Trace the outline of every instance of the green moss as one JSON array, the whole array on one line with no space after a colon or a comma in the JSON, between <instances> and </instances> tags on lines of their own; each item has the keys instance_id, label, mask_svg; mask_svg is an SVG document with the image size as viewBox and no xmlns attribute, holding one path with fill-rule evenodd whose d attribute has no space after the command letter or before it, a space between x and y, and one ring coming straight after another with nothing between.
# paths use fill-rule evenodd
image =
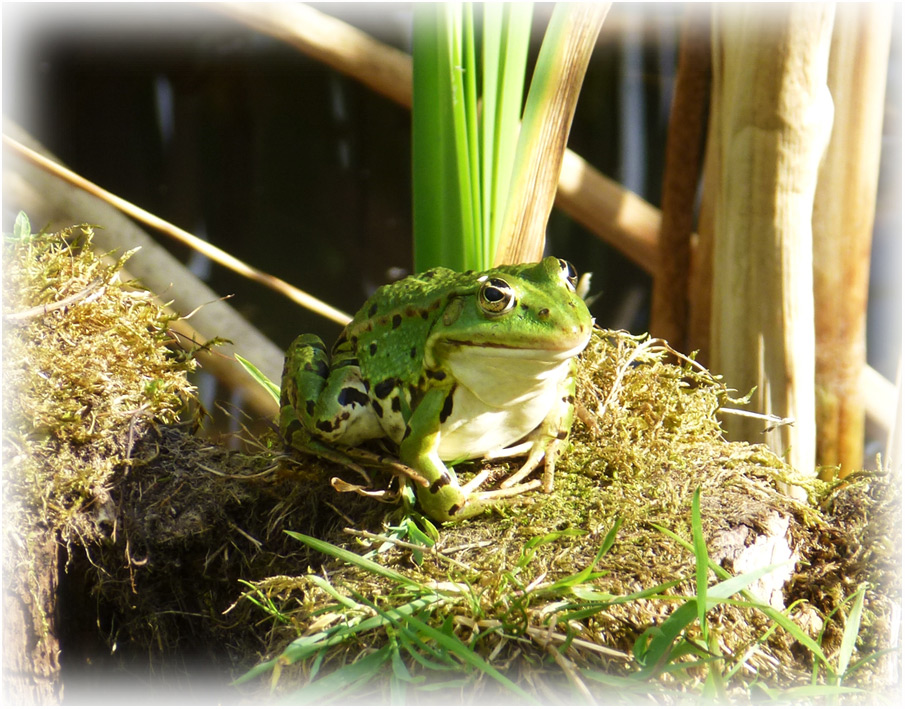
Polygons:
<instances>
[{"instance_id":1,"label":"green moss","mask_svg":"<svg viewBox=\"0 0 905 709\"><path fill-rule=\"evenodd\" d=\"M375 541L362 532L389 534L385 526L403 513L376 506L350 514L356 529L322 535L339 546L363 553L429 587L452 591L430 611L435 627L444 627L542 697L583 697L568 670L626 675L638 669L635 644L646 629L661 623L694 592L695 555L662 529L691 542L691 495L700 488L703 530L713 558L721 559L713 541L740 529L743 536L769 535L776 516L789 522L788 542L803 558L797 580L827 568L813 561L818 552L838 565L834 550L822 546L835 523L815 507L783 493L784 486L799 485L814 499L827 499L830 487L794 470L765 447L725 441L719 421L720 409L737 402L723 383L699 365L658 341L621 332L596 331L580 365L579 414L567 454L559 461L553 494L533 494L493 513L442 528L432 553ZM748 685L759 680L775 687L809 685L812 663L791 634L770 630L771 620L760 609L722 604L707 614L711 637L718 638L723 670L749 654L727 691L737 698L750 698ZM297 636L367 617L371 609L345 610L310 575L260 580L252 585L289 620L273 632L274 653ZM382 609L393 608L420 595L361 569L313 554L314 567L341 592ZM856 578L837 578L833 595L800 589L785 602L819 618L828 616L856 586ZM384 647L394 634L382 627L325 653L331 668L352 662L365 647ZM708 670L705 664L662 675L653 695L662 698L671 690L702 691ZM291 688L310 675L311 661L281 668L280 686ZM840 621L838 612L822 632L828 654L838 645ZM660 593L610 605L588 599L623 596L660 586ZM492 681L478 671L461 699L470 702ZM487 464L479 462L456 466L463 480ZM516 468L514 463L498 465L488 487ZM702 640L696 622L682 634L690 643ZM609 532L618 527L612 547L602 556L598 554ZM387 684L380 684L371 700L386 701ZM816 640L823 627L819 621L807 629ZM566 695L551 689L565 681Z\"/></svg>"},{"instance_id":2,"label":"green moss","mask_svg":"<svg viewBox=\"0 0 905 709\"><path fill-rule=\"evenodd\" d=\"M845 599L863 582L868 588L858 657L889 648L888 635L901 574L898 566L900 495L897 479L876 474L852 477L845 485L824 484L792 469L765 447L725 441L720 424L721 410L736 401L722 381L661 342L620 332L596 331L580 362L578 417L549 495L535 492L476 518L441 528L431 550L408 527L419 520L397 501L389 505L329 487L332 478L351 478L350 472L311 457L292 460L275 454L273 438L252 456L223 450L164 422L176 422L192 392L185 376L193 361L171 350L167 315L150 294L117 278L122 261L109 265L88 250L92 229L82 226L52 235L20 236L4 242L4 532L23 549L49 537L86 552L73 565L110 622L110 643L165 663L190 646L228 655L234 675L247 668L250 657L277 658L297 639L379 617L414 600L439 596L418 617L545 701L584 701L581 682L600 692L639 670L637 644L695 592L695 556L679 540L692 541L691 496L700 488L702 531L712 557L726 565L718 540L727 533L766 537L777 516L789 522L788 541L801 559L783 591L795 621L832 656L842 642ZM406 683L405 672L448 683L444 702L492 699L496 680L424 634L396 623L381 624L294 664L281 659L266 669L279 694L387 647L396 659L367 686L373 701L384 701ZM706 614L721 671L745 659L723 691L733 699L755 699L757 682L776 688L811 684L810 653L757 608L723 604ZM695 664L658 676L656 684L613 696L620 701L676 701L675 692L704 691L709 669ZM283 532L301 532L363 555L412 581L404 585L311 549ZM696 619L682 631L683 652L704 639ZM870 688L878 663L868 661L850 681ZM488 489L518 468L514 461L494 464ZM475 460L455 467L462 481L489 465ZM782 493L789 484L807 490L807 503ZM388 473L373 472L374 488L392 487ZM418 662L406 647L418 647L429 663ZM22 553L22 576L34 573Z\"/></svg>"},{"instance_id":3,"label":"green moss","mask_svg":"<svg viewBox=\"0 0 905 709\"><path fill-rule=\"evenodd\" d=\"M168 316L153 295L121 280L118 273L129 254L110 264L102 260L90 249L93 228L84 224L53 234L19 234L4 238L4 317L3 340L4 378L4 485L14 515L3 522L23 534L48 532L64 543L94 540L100 511L110 500L109 490L114 471L128 463L131 448L153 422L175 422L193 393L185 374L194 367L191 359L177 358L169 347Z\"/></svg>"}]
</instances>

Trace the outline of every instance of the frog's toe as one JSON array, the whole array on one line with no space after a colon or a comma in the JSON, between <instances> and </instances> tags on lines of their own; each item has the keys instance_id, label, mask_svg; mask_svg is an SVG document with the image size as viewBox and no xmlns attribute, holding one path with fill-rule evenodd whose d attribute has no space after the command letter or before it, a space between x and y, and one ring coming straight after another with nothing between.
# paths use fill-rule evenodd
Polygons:
<instances>
[{"instance_id":1,"label":"frog's toe","mask_svg":"<svg viewBox=\"0 0 905 709\"><path fill-rule=\"evenodd\" d=\"M527 459L516 472L501 482L500 489L508 489L512 488L518 484L526 477L534 471L544 458L547 452L545 447L541 445L533 445L529 452Z\"/></svg>"}]
</instances>

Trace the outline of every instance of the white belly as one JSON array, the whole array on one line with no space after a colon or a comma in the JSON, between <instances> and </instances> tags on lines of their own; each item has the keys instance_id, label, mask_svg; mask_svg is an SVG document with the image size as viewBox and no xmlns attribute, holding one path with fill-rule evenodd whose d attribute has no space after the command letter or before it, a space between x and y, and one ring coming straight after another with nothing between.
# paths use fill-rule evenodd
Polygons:
<instances>
[{"instance_id":1,"label":"white belly","mask_svg":"<svg viewBox=\"0 0 905 709\"><path fill-rule=\"evenodd\" d=\"M480 398L470 389L460 383L454 392L452 412L440 428L439 457L445 461L478 458L514 444L537 428L558 402L560 381L568 374L569 362L565 361L543 372L535 371L527 378L511 371L503 375L481 393Z\"/></svg>"}]
</instances>

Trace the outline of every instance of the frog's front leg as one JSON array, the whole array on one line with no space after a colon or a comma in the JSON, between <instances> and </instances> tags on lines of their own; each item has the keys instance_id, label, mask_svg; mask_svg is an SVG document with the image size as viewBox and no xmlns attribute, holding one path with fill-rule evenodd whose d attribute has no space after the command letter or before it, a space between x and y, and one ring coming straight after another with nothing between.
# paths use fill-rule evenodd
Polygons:
<instances>
[{"instance_id":1,"label":"frog's front leg","mask_svg":"<svg viewBox=\"0 0 905 709\"><path fill-rule=\"evenodd\" d=\"M574 418L576 360L572 360L568 375L558 385L556 399L547 416L529 437L528 457L519 470L499 484L501 489L513 488L536 468L544 460L543 489L545 493L553 492L553 482L555 467L559 452L568 437ZM512 450L513 455L520 451Z\"/></svg>"},{"instance_id":2,"label":"frog's front leg","mask_svg":"<svg viewBox=\"0 0 905 709\"><path fill-rule=\"evenodd\" d=\"M416 495L423 512L434 520L442 522L464 519L479 514L503 498L513 497L535 488L539 485L536 481L504 490L485 492L474 492L486 478L486 474L477 476L464 486L460 485L454 472L450 471L438 455L440 428L444 410L451 392L443 388L434 388L429 390L413 412L400 445L400 457L402 461L416 470L426 479L427 485L415 485Z\"/></svg>"}]
</instances>

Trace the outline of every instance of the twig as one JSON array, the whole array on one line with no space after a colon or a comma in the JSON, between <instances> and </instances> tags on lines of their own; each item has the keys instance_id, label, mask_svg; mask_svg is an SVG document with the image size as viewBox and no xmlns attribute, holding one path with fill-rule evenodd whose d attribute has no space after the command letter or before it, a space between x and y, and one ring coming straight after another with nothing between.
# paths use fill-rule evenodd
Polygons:
<instances>
[{"instance_id":1,"label":"twig","mask_svg":"<svg viewBox=\"0 0 905 709\"><path fill-rule=\"evenodd\" d=\"M627 661L632 660L631 656L623 652L616 650L578 638L572 638L570 642L573 646L588 650L599 654ZM550 639L551 641L564 642L568 639L566 635L548 629L536 628L529 625L526 631L530 636L537 634L542 634Z\"/></svg>"},{"instance_id":2,"label":"twig","mask_svg":"<svg viewBox=\"0 0 905 709\"><path fill-rule=\"evenodd\" d=\"M781 426L794 425L795 421L794 417L781 417L777 415L746 411L739 409L724 407L717 409L721 413L727 413L732 415L763 420L769 422L769 425L764 429L764 433L769 432Z\"/></svg>"},{"instance_id":3,"label":"twig","mask_svg":"<svg viewBox=\"0 0 905 709\"><path fill-rule=\"evenodd\" d=\"M244 474L240 475L224 473L201 463L196 463L197 467L211 474L228 479L237 479L242 480L260 478L268 475L275 471L279 466L275 464L268 466L265 470L252 474Z\"/></svg>"},{"instance_id":4,"label":"twig","mask_svg":"<svg viewBox=\"0 0 905 709\"><path fill-rule=\"evenodd\" d=\"M106 190L20 143L3 133L2 140L4 145L35 165L69 183L107 202L133 218L185 244L219 264L251 280L262 284L282 294L291 300L340 324L345 325L351 318L346 314L274 276L249 265L219 248Z\"/></svg>"},{"instance_id":5,"label":"twig","mask_svg":"<svg viewBox=\"0 0 905 709\"><path fill-rule=\"evenodd\" d=\"M96 278L85 288L73 294L51 304L38 305L20 312L4 314L3 317L4 322L15 324L59 310L63 309L77 302L86 298L100 287L105 286L104 279L100 278ZM99 289L97 295L103 294L103 288Z\"/></svg>"},{"instance_id":6,"label":"twig","mask_svg":"<svg viewBox=\"0 0 905 709\"><path fill-rule=\"evenodd\" d=\"M595 699L577 672L573 663L561 653L553 643L546 642L538 636L532 635L532 638L539 646L550 654L566 675L570 681L589 704L596 704Z\"/></svg>"}]
</instances>

